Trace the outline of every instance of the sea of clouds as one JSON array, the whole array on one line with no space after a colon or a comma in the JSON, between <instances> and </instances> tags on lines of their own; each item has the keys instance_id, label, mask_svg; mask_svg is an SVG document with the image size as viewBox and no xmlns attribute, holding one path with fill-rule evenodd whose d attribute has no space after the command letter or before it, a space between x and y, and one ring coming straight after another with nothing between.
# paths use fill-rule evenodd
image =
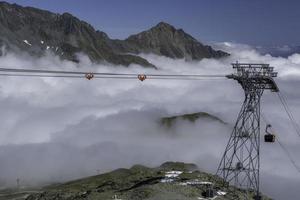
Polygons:
<instances>
[{"instance_id":1,"label":"sea of clouds","mask_svg":"<svg viewBox=\"0 0 300 200\"><path fill-rule=\"evenodd\" d=\"M129 167L135 164L142 164L152 167L158 166L166 161L179 161L196 163L201 170L215 173L243 100L243 91L236 81L224 79L187 81L183 80L146 80L142 82L135 80L95 79L89 81L85 79L10 77L0 76L0 182L3 187L16 185L16 179L20 178L20 185L27 186L65 181L108 171L122 167ZM280 74L276 80L282 92L286 97L296 120L300 123L300 54L295 54L285 58L259 54L255 49L247 45L226 42L213 45L232 54L228 57L220 59L205 59L195 62L188 62L182 59L177 60L154 55L141 55L159 68L158 70L145 68L135 65L129 67L94 64L84 55L79 55L80 63L66 62L51 54L39 58L4 52L0 60L0 67L13 68L89 71L124 73L195 74L229 74L233 72L231 62L269 63ZM277 199L292 199L297 195L300 184L300 175L290 162L286 155L277 143L273 144L261 143L261 186L263 192ZM292 127L276 94L266 90L262 102L262 112L271 124L279 139L288 149L296 163L300 166L300 138ZM224 124L202 118L194 123L179 120L171 129L167 129L159 123L159 118L195 112L207 112L220 118L229 124ZM262 123L262 130L266 124Z\"/></svg>"}]
</instances>

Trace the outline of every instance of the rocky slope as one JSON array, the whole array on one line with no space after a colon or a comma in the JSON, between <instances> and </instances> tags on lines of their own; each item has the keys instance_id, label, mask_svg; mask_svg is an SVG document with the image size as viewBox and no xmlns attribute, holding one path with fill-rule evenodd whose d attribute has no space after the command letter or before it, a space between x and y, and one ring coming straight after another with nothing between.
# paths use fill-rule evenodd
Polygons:
<instances>
[{"instance_id":1,"label":"rocky slope","mask_svg":"<svg viewBox=\"0 0 300 200\"><path fill-rule=\"evenodd\" d=\"M221 179L213 175L201 172L197 170L197 166L193 164L189 164L174 162L168 162L156 168L150 168L139 165L134 166L129 169L120 169L104 174L73 181L63 184L53 185L42 189L40 193L32 194L26 197L27 200L54 200L58 199L63 200L86 199L93 200L107 200L111 199L136 200L173 200L178 199L182 200L203 199L207 194L208 190L212 191L214 197L221 200L234 199L243 199L243 197L246 193L242 190L237 190L233 193L234 188L231 187L227 188L223 186ZM248 195L252 195L250 192ZM267 199L265 196L263 199Z\"/></svg>"},{"instance_id":2,"label":"rocky slope","mask_svg":"<svg viewBox=\"0 0 300 200\"><path fill-rule=\"evenodd\" d=\"M51 13L51 12L30 7L23 7L15 4L11 4L4 2L0 2L0 46L5 45L8 50L15 51L24 51L37 56L43 55L49 50L62 58L77 62L77 53L81 52L89 56L90 59L95 62L105 62L127 66L133 63L149 67L155 67L143 58L132 54L147 53L152 53L173 58L199 59L204 58L219 58L229 54L219 51L214 51L211 47L203 45L182 30L177 30L173 27L165 23L161 23L147 31L131 36L125 40L112 40L103 32L95 30L92 26L68 13L60 14Z\"/></svg>"}]
</instances>

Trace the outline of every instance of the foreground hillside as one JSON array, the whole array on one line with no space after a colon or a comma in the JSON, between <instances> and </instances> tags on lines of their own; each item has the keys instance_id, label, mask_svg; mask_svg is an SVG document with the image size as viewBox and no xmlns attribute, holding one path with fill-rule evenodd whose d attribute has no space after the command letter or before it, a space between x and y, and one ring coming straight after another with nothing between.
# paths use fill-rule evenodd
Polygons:
<instances>
[{"instance_id":1,"label":"foreground hillside","mask_svg":"<svg viewBox=\"0 0 300 200\"><path fill-rule=\"evenodd\" d=\"M104 200L108 199L139 200L145 199L150 200L159 200L178 199L182 200L205 199L208 189L213 189L214 199L242 199L243 191L237 190L235 194L229 190L223 187L221 179L213 175L198 171L196 165L190 164L167 162L156 168L149 168L139 165L134 166L129 169L120 169L100 175L73 181L63 184L54 185L44 188L37 192L23 196L26 200L72 200L77 199Z\"/></svg>"}]
</instances>

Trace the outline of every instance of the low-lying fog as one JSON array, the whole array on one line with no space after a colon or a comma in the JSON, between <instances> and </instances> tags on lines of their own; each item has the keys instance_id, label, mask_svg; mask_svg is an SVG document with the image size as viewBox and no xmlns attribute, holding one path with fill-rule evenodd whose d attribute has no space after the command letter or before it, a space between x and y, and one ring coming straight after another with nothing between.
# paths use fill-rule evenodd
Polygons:
<instances>
[{"instance_id":1,"label":"low-lying fog","mask_svg":"<svg viewBox=\"0 0 300 200\"><path fill-rule=\"evenodd\" d=\"M16 185L16 179L20 178L20 184L24 186L66 181L122 167L129 167L135 164L143 164L149 166L157 166L166 161L180 161L196 163L201 170L215 173L243 100L243 91L236 81L226 79L193 81L165 80L147 80L143 82L136 80L98 80L51 78L0 77L0 182L3 187ZM63 70L71 70L126 73L230 74L234 71L229 64L236 61L271 64L280 74L276 80L283 93L287 96L290 107L298 123L300 122L300 54L294 54L287 58L276 58L269 55L261 55L249 46L230 43L223 43L215 45L231 53L230 57L218 60L207 59L197 62L189 62L151 55L142 55L159 68L159 70L147 69L133 65L129 67L96 65L91 63L85 55L79 55L81 61L78 65L68 61L62 61L57 57L50 55L38 59L24 55L8 53L0 58L0 67ZM297 196L300 185L300 176L278 144L261 144L261 185L263 192L276 199L292 199ZM294 130L276 94L266 91L263 96L262 111L266 117L272 124L278 138L288 148L299 167L300 164L300 138ZM158 123L161 117L202 111L207 112L220 118L229 124L225 125L218 122L201 119L194 124L187 121L180 121L168 130ZM262 131L266 124L262 123Z\"/></svg>"}]
</instances>

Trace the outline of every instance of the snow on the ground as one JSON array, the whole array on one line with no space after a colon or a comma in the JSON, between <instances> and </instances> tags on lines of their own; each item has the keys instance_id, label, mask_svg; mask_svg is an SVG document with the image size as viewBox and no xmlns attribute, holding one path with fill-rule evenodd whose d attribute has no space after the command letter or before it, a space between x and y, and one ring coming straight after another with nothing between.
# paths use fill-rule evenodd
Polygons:
<instances>
[{"instance_id":1,"label":"snow on the ground","mask_svg":"<svg viewBox=\"0 0 300 200\"><path fill-rule=\"evenodd\" d=\"M199 184L206 185L212 185L212 182L210 182L200 181Z\"/></svg>"},{"instance_id":2,"label":"snow on the ground","mask_svg":"<svg viewBox=\"0 0 300 200\"><path fill-rule=\"evenodd\" d=\"M217 198L217 196L216 196L212 198L205 198L199 197L196 199L200 200L203 200L208 199L213 200Z\"/></svg>"},{"instance_id":3,"label":"snow on the ground","mask_svg":"<svg viewBox=\"0 0 300 200\"><path fill-rule=\"evenodd\" d=\"M174 182L175 179L163 179L162 178L161 183L169 183Z\"/></svg>"},{"instance_id":4,"label":"snow on the ground","mask_svg":"<svg viewBox=\"0 0 300 200\"><path fill-rule=\"evenodd\" d=\"M165 172L165 178L160 181L163 183L169 183L174 181L179 175L183 173L182 171L169 171Z\"/></svg>"},{"instance_id":5,"label":"snow on the ground","mask_svg":"<svg viewBox=\"0 0 300 200\"><path fill-rule=\"evenodd\" d=\"M224 192L219 190L218 192L217 190L217 195L222 196L226 195L226 192Z\"/></svg>"},{"instance_id":6,"label":"snow on the ground","mask_svg":"<svg viewBox=\"0 0 300 200\"><path fill-rule=\"evenodd\" d=\"M197 179L194 180L180 183L178 184L183 185L212 185L213 183L212 182L200 181Z\"/></svg>"},{"instance_id":7,"label":"snow on the ground","mask_svg":"<svg viewBox=\"0 0 300 200\"><path fill-rule=\"evenodd\" d=\"M170 178L175 178L179 176L179 175L183 173L182 171L169 171L165 173L165 177Z\"/></svg>"},{"instance_id":8,"label":"snow on the ground","mask_svg":"<svg viewBox=\"0 0 300 200\"><path fill-rule=\"evenodd\" d=\"M23 42L30 46L31 46L33 45L29 43L28 40L23 40Z\"/></svg>"}]
</instances>

